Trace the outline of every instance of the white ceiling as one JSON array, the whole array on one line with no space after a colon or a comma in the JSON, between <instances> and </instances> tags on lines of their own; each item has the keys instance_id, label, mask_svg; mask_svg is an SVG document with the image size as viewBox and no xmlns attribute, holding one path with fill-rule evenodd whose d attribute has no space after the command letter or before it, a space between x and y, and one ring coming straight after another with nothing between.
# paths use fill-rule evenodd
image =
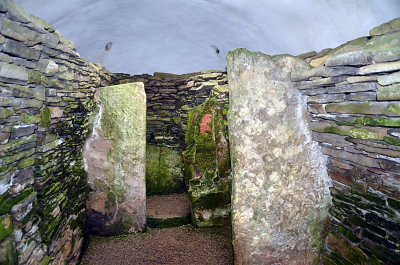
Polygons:
<instances>
[{"instance_id":1,"label":"white ceiling","mask_svg":"<svg viewBox=\"0 0 400 265\"><path fill-rule=\"evenodd\" d=\"M15 0L31 13L50 22L69 39L74 41L77 50L81 56L102 64L111 71L134 74L159 72L182 73L194 72L204 69L225 69L225 55L229 50L239 47L260 51L269 54L287 53L295 55L314 50L337 46L352 39L366 35L371 28L400 16L400 0ZM107 52L104 48L108 42L113 42L112 48ZM212 46L217 46L221 53L217 54Z\"/></svg>"}]
</instances>

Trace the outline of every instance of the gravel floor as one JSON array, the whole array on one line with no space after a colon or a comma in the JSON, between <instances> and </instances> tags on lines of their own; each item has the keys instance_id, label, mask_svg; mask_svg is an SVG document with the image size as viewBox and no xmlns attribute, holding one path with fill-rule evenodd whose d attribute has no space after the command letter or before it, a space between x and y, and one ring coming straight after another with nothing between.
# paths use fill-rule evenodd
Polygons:
<instances>
[{"instance_id":1,"label":"gravel floor","mask_svg":"<svg viewBox=\"0 0 400 265\"><path fill-rule=\"evenodd\" d=\"M109 265L144 264L148 265L163 264L190 265L194 264L203 265L217 265L233 264L232 248L231 241L231 230L228 228L194 228L190 226L182 226L182 227L158 229L150 229L145 233L141 233L124 236L106 238L92 237L88 249L84 255L81 264L94 265Z\"/></svg>"},{"instance_id":2,"label":"gravel floor","mask_svg":"<svg viewBox=\"0 0 400 265\"><path fill-rule=\"evenodd\" d=\"M170 195L163 195L151 196L147 197L146 202L146 213L148 216L161 217L159 216L168 217L180 216L185 214L190 213L190 204L189 199L187 194L172 194Z\"/></svg>"}]
</instances>

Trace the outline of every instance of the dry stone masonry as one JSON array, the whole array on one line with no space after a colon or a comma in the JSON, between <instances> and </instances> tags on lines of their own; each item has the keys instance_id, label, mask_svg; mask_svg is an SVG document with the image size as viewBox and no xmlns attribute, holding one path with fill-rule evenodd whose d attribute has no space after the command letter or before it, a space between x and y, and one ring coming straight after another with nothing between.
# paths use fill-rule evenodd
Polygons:
<instances>
[{"instance_id":1,"label":"dry stone masonry","mask_svg":"<svg viewBox=\"0 0 400 265\"><path fill-rule=\"evenodd\" d=\"M53 264L75 264L78 260L83 242L84 222L86 218L85 202L88 195L87 178L83 166L82 149L88 130L88 116L93 108L93 93L96 87L107 85L111 82L111 75L102 66L90 63L80 58L73 47L73 43L65 39L53 26L42 20L27 13L10 0L1 0L0 5L0 264L48 264L51 260Z\"/></svg>"},{"instance_id":2,"label":"dry stone masonry","mask_svg":"<svg viewBox=\"0 0 400 265\"><path fill-rule=\"evenodd\" d=\"M71 41L66 40L52 25L27 13L11 0L0 0L0 264L77 264L87 232L104 235L140 231L145 228L145 195L174 193L187 191L190 196L193 223L199 226L229 225L231 207L236 264L399 264L400 257L400 18L370 30L370 36L359 38L335 48L293 56L272 56L236 49L228 55L228 71L204 71L182 75L165 74L141 75L111 74L101 66L80 58Z\"/></svg>"},{"instance_id":3,"label":"dry stone masonry","mask_svg":"<svg viewBox=\"0 0 400 265\"><path fill-rule=\"evenodd\" d=\"M302 94L307 95L307 104L312 120L313 139L319 143L328 159L328 172L333 184L331 191L333 203L329 212L330 220L325 245L321 259L322 264L398 264L400 257L400 181L399 169L400 147L400 60L400 18L372 29L369 37L363 37L347 43L329 52L321 57L310 61L310 65L320 65L319 67L292 72L291 77Z\"/></svg>"}]
</instances>

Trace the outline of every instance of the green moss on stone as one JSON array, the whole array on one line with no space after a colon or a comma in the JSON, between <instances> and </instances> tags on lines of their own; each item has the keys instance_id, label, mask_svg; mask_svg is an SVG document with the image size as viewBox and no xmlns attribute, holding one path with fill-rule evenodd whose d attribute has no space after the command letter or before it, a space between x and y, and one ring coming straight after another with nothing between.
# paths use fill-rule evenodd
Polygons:
<instances>
[{"instance_id":1,"label":"green moss on stone","mask_svg":"<svg viewBox=\"0 0 400 265\"><path fill-rule=\"evenodd\" d=\"M29 71L28 76L29 83L34 83L43 85L47 85L48 84L48 80L47 77L46 77L39 72L35 71Z\"/></svg>"},{"instance_id":2,"label":"green moss on stone","mask_svg":"<svg viewBox=\"0 0 400 265\"><path fill-rule=\"evenodd\" d=\"M391 104L388 109L388 114L393 113L398 115L399 113L400 115L400 106L397 104Z\"/></svg>"},{"instance_id":3,"label":"green moss on stone","mask_svg":"<svg viewBox=\"0 0 400 265\"><path fill-rule=\"evenodd\" d=\"M354 242L359 242L362 240L359 238L350 230L341 225L338 225L338 231L351 241Z\"/></svg>"},{"instance_id":4,"label":"green moss on stone","mask_svg":"<svg viewBox=\"0 0 400 265\"><path fill-rule=\"evenodd\" d=\"M354 128L349 131L349 136L351 136L353 138L358 138L372 140L379 140L380 138L379 134L375 131L369 129L361 128Z\"/></svg>"},{"instance_id":5,"label":"green moss on stone","mask_svg":"<svg viewBox=\"0 0 400 265\"><path fill-rule=\"evenodd\" d=\"M362 123L367 126L375 126L380 127L378 126L391 127L400 127L400 119L387 118L381 117L374 118L369 116L365 116Z\"/></svg>"},{"instance_id":6,"label":"green moss on stone","mask_svg":"<svg viewBox=\"0 0 400 265\"><path fill-rule=\"evenodd\" d=\"M225 117L222 112L223 109L216 99L211 98L206 100L203 104L193 109L189 114L189 119L185 138L187 148L185 152L185 172L186 182L189 188L189 196L193 211L200 210L205 210L211 213L212 216L206 220L200 219L201 213L193 216L194 223L199 226L210 226L224 224L226 219L226 215L220 216L216 215L215 209L228 209L230 202L230 182L229 178L230 166L230 160L228 147L226 126L224 125Z\"/></svg>"},{"instance_id":7,"label":"green moss on stone","mask_svg":"<svg viewBox=\"0 0 400 265\"><path fill-rule=\"evenodd\" d=\"M12 206L29 197L30 197L33 192L33 187L29 187L16 196L10 196L7 192L0 197L0 215L2 215L9 212L12 207Z\"/></svg>"},{"instance_id":8,"label":"green moss on stone","mask_svg":"<svg viewBox=\"0 0 400 265\"><path fill-rule=\"evenodd\" d=\"M0 265L17 265L18 263L18 259L17 252L14 239L9 238L9 239L6 240L0 243Z\"/></svg>"},{"instance_id":9,"label":"green moss on stone","mask_svg":"<svg viewBox=\"0 0 400 265\"><path fill-rule=\"evenodd\" d=\"M347 131L342 129L339 127L331 125L332 126L328 126L322 129L320 132L326 133L330 133L346 136L348 135L348 132Z\"/></svg>"},{"instance_id":10,"label":"green moss on stone","mask_svg":"<svg viewBox=\"0 0 400 265\"><path fill-rule=\"evenodd\" d=\"M5 119L13 115L13 111L10 111L12 110L6 108L0 107L0 119Z\"/></svg>"},{"instance_id":11,"label":"green moss on stone","mask_svg":"<svg viewBox=\"0 0 400 265\"><path fill-rule=\"evenodd\" d=\"M39 265L48 265L50 263L51 259L49 256L45 256Z\"/></svg>"},{"instance_id":12,"label":"green moss on stone","mask_svg":"<svg viewBox=\"0 0 400 265\"><path fill-rule=\"evenodd\" d=\"M336 124L340 126L353 126L353 123L346 122L336 121Z\"/></svg>"},{"instance_id":13,"label":"green moss on stone","mask_svg":"<svg viewBox=\"0 0 400 265\"><path fill-rule=\"evenodd\" d=\"M36 124L40 122L41 120L41 115L39 114L23 114L21 117L21 121L25 123L26 124Z\"/></svg>"},{"instance_id":14,"label":"green moss on stone","mask_svg":"<svg viewBox=\"0 0 400 265\"><path fill-rule=\"evenodd\" d=\"M350 243L341 237L332 232L328 232L327 238L326 241L329 248L334 251L342 257L346 259L352 263L350 264L365 264L365 263L368 259L366 254L360 249L354 246Z\"/></svg>"},{"instance_id":15,"label":"green moss on stone","mask_svg":"<svg viewBox=\"0 0 400 265\"><path fill-rule=\"evenodd\" d=\"M50 125L51 121L51 114L50 110L46 105L45 108L44 106L40 115L41 123L39 124L43 127L48 127Z\"/></svg>"},{"instance_id":16,"label":"green moss on stone","mask_svg":"<svg viewBox=\"0 0 400 265\"><path fill-rule=\"evenodd\" d=\"M181 154L178 150L174 150L169 148L151 145L147 145L146 152L146 192L148 195L157 194L167 194L183 192L183 186L182 173L183 163Z\"/></svg>"},{"instance_id":17,"label":"green moss on stone","mask_svg":"<svg viewBox=\"0 0 400 265\"><path fill-rule=\"evenodd\" d=\"M1 217L0 218L0 242L1 242L8 236L13 232L13 223L12 219L10 215L6 215Z\"/></svg>"},{"instance_id":18,"label":"green moss on stone","mask_svg":"<svg viewBox=\"0 0 400 265\"><path fill-rule=\"evenodd\" d=\"M386 143L393 145L395 145L400 146L400 139L392 137L384 136L383 139Z\"/></svg>"},{"instance_id":19,"label":"green moss on stone","mask_svg":"<svg viewBox=\"0 0 400 265\"><path fill-rule=\"evenodd\" d=\"M387 200L390 206L395 209L400 211L400 201L390 198L387 199Z\"/></svg>"},{"instance_id":20,"label":"green moss on stone","mask_svg":"<svg viewBox=\"0 0 400 265\"><path fill-rule=\"evenodd\" d=\"M182 118L177 116L176 117L172 117L171 120L174 124L178 125L182 123Z\"/></svg>"},{"instance_id":21,"label":"green moss on stone","mask_svg":"<svg viewBox=\"0 0 400 265\"><path fill-rule=\"evenodd\" d=\"M30 158L27 158L23 160L21 160L18 164L18 168L23 169L28 167L34 165L35 161L33 157L28 157Z\"/></svg>"}]
</instances>

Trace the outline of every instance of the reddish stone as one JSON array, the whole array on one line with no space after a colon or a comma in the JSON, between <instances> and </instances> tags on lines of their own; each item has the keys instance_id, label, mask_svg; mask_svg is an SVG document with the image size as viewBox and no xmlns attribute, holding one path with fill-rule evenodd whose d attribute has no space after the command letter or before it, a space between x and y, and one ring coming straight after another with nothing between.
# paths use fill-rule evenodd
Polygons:
<instances>
[{"instance_id":1,"label":"reddish stone","mask_svg":"<svg viewBox=\"0 0 400 265\"><path fill-rule=\"evenodd\" d=\"M354 183L354 179L348 174L344 174L337 171L329 170L329 172L328 173L331 178L332 179L344 184L349 185L353 184Z\"/></svg>"},{"instance_id":2,"label":"reddish stone","mask_svg":"<svg viewBox=\"0 0 400 265\"><path fill-rule=\"evenodd\" d=\"M201 121L200 128L200 133L203 134L206 132L211 132L212 129L211 128L209 125L209 124L212 120L212 115L210 114L204 114Z\"/></svg>"}]
</instances>

